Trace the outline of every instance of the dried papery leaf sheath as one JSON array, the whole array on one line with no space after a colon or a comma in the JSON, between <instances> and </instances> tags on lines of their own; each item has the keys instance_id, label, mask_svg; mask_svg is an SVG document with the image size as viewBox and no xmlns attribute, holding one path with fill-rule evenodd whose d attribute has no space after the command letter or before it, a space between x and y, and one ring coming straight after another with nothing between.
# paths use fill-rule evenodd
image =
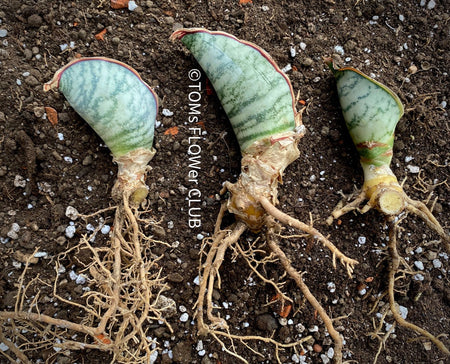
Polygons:
<instances>
[{"instance_id":1,"label":"dried papery leaf sheath","mask_svg":"<svg viewBox=\"0 0 450 364\"><path fill-rule=\"evenodd\" d=\"M206 73L213 86L232 125L243 155L241 177L237 183L227 185L232 195L228 206L229 210L242 220L253 230L259 230L263 222L264 209L253 196L265 195L272 203L277 204L277 184L281 182L283 170L299 156L297 145L299 139L303 136L304 128L301 122L301 114L296 111L292 87L288 79L266 52L254 44L240 40L229 34L221 32L213 32L203 29L193 28L191 29L180 29L172 34L171 39L180 39L191 52Z\"/></svg>"},{"instance_id":2,"label":"dried papery leaf sheath","mask_svg":"<svg viewBox=\"0 0 450 364\"><path fill-rule=\"evenodd\" d=\"M113 196L120 199L125 190L133 194L137 203L145 197L147 188L144 182L145 172L148 164L155 152L152 147L154 134L154 128L158 105L157 98L153 91L140 77L136 71L124 63L111 59L99 57L76 59L57 71L52 80L44 85L44 90L57 89L62 92L70 104L77 112L97 133L104 141L111 151L119 167L118 178L113 190Z\"/></svg>"}]
</instances>

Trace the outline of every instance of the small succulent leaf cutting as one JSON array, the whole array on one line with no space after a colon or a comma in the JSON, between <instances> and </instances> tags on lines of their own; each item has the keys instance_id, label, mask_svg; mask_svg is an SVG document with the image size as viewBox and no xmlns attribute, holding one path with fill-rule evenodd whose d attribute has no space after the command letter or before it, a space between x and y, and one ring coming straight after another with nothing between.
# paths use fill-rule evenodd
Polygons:
<instances>
[{"instance_id":1,"label":"small succulent leaf cutting","mask_svg":"<svg viewBox=\"0 0 450 364\"><path fill-rule=\"evenodd\" d=\"M360 211L364 213L374 207L389 217L397 216L405 210L419 216L447 242L449 237L423 202L412 200L407 196L390 167L393 152L394 134L395 127L403 113L403 107L397 95L387 87L351 67L335 69L331 58L325 58L325 62L332 71L336 79L338 95L345 121L360 156L360 160L364 173L364 183L361 193L358 198L344 207L335 209L328 220L329 224L335 218L357 208L365 199L369 200L367 205Z\"/></svg>"},{"instance_id":2,"label":"small succulent leaf cutting","mask_svg":"<svg viewBox=\"0 0 450 364\"><path fill-rule=\"evenodd\" d=\"M392 260L389 273L389 284L388 293L390 306L397 323L413 330L417 333L428 338L442 351L448 355L450 352L440 340L425 330L403 319L398 311L394 296L395 275L398 271L400 258L397 249L396 243L398 224L407 215L402 212L413 213L426 222L428 226L440 235L448 252L450 238L425 204L420 201L413 200L407 196L390 167L393 154L394 132L396 126L404 111L402 104L397 95L386 86L376 81L351 66L335 70L331 57L323 59L336 77L337 91L345 122L360 157L360 162L364 172L364 184L358 197L343 207L341 202L335 209L327 221L330 225L333 220L357 208L363 214L373 207L385 215L390 227L389 242L389 250ZM367 205L360 210L359 206L367 199Z\"/></svg>"}]
</instances>

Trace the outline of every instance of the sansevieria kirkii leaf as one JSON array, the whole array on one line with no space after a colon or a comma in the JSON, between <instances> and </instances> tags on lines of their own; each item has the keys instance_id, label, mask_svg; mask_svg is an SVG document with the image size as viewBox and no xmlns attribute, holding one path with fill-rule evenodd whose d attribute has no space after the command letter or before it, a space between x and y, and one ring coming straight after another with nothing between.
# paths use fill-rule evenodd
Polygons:
<instances>
[{"instance_id":1,"label":"sansevieria kirkii leaf","mask_svg":"<svg viewBox=\"0 0 450 364\"><path fill-rule=\"evenodd\" d=\"M289 79L279 68L267 52L255 45L239 39L227 33L221 32L214 32L198 28L176 30L172 35L171 39L181 39L182 43L188 48L202 68L211 82L231 123L243 154L250 145L256 141L278 134L295 130L297 112L295 108L295 99Z\"/></svg>"},{"instance_id":2,"label":"sansevieria kirkii leaf","mask_svg":"<svg viewBox=\"0 0 450 364\"><path fill-rule=\"evenodd\" d=\"M399 120L403 115L404 110L399 98L392 90L352 67L345 67L336 70L330 57L323 59L332 71L336 79L338 97L346 125L360 156L360 160L364 173L364 184L358 196L352 201L343 206L343 202L339 203L327 221L330 225L336 219L348 212L356 209L363 214L374 207L384 215L389 228L388 251L392 259L388 274L387 293L390 309L397 323L412 330L431 341L445 354L449 355L450 351L441 340L423 328L405 320L398 310L398 305L395 301L395 283L400 264L400 256L397 249L397 243L398 225L401 220L401 213L405 217L410 213L419 216L432 229L439 234L446 248L450 253L450 237L444 230L425 203L409 198L406 194L390 167L393 154L394 130ZM361 210L359 206L367 199L367 204Z\"/></svg>"},{"instance_id":3,"label":"sansevieria kirkii leaf","mask_svg":"<svg viewBox=\"0 0 450 364\"><path fill-rule=\"evenodd\" d=\"M232 194L228 209L254 230L259 230L263 223L264 211L254 194L257 193L265 196L276 204L277 198L277 187L285 167L299 157L297 143L305 131L301 121L301 112L296 111L292 87L288 78L279 68L267 52L255 45L239 39L227 33L197 28L176 30L171 36L171 40L180 39L194 56L211 82L223 107L229 118L243 155L240 180L230 190Z\"/></svg>"},{"instance_id":4,"label":"sansevieria kirkii leaf","mask_svg":"<svg viewBox=\"0 0 450 364\"><path fill-rule=\"evenodd\" d=\"M335 75L339 100L347 127L361 157L361 163L373 164L378 166L385 164L389 165L391 161L395 127L402 116L404 111L402 103L396 94L387 87L364 74L358 70L348 67L335 70L331 62L330 67Z\"/></svg>"},{"instance_id":5,"label":"sansevieria kirkii leaf","mask_svg":"<svg viewBox=\"0 0 450 364\"><path fill-rule=\"evenodd\" d=\"M358 207L365 199L369 200L367 205L360 211L364 213L374 206L387 216L397 216L405 210L418 215L431 227L448 241L448 236L424 203L410 199L404 191L390 167L393 154L394 132L397 124L404 112L403 106L398 96L386 86L374 80L355 68L347 67L335 69L332 59L326 58L325 62L335 75L338 96L345 122L354 143L360 156L360 160L364 173L364 184L360 195L352 202L342 208L337 208L327 222L331 223L336 218Z\"/></svg>"},{"instance_id":6,"label":"sansevieria kirkii leaf","mask_svg":"<svg viewBox=\"0 0 450 364\"><path fill-rule=\"evenodd\" d=\"M153 146L154 130L158 106L157 96L149 86L144 82L136 71L126 64L116 60L102 57L93 57L75 59L56 72L52 80L44 85L44 90L57 89L64 95L69 103L74 109L96 132L103 140L111 151L119 167L117 183L113 188L113 196L120 199L124 190L134 191L135 196L138 201L147 194L147 187L144 182L144 177L147 165L155 153Z\"/></svg>"}]
</instances>

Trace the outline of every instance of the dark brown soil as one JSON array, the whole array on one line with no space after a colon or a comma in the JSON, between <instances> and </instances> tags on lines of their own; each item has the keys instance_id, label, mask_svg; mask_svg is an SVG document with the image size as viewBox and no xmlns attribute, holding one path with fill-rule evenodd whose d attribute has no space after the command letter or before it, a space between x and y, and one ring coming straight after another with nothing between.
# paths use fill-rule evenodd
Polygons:
<instances>
[{"instance_id":1,"label":"dark brown soil","mask_svg":"<svg viewBox=\"0 0 450 364\"><path fill-rule=\"evenodd\" d=\"M182 26L221 30L256 44L268 51L281 68L292 65L288 75L299 98L307 103L303 121L308 132L299 145L302 156L287 169L280 191L280 209L308 223L312 217L315 226L349 256L360 261L351 280L342 266L333 269L328 251L301 238L280 241L283 248L330 316L339 319L335 325L345 338L344 357L352 363L373 363L381 342L370 335L378 324L386 298L372 311L373 304L386 288L389 262L385 248L387 232L383 218L375 211L344 216L330 227L324 222L343 194L352 193L362 186L362 172L341 116L332 75L323 64L322 57L333 55L338 64L356 67L396 90L406 109L397 129L393 169L411 198L425 200L433 193L429 205L437 198L433 213L447 229L449 218L449 129L448 118L449 84L448 80L450 16L445 1L433 0L376 1L352 0L284 1L268 0L239 5L239 0L137 1L137 10L113 10L107 0L86 1L0 0L0 241L0 310L13 310L19 276L23 273L25 257L37 250L45 253L28 270L24 284L39 275L40 283L28 288L29 303L36 297L42 311L80 323L83 312L53 298L52 283L55 278L54 257L77 244L82 234L88 233L85 220L72 221L64 214L70 205L85 215L114 204L109 195L117 173L109 152L100 139L57 92L43 93L42 86L56 71L76 55L113 57L134 67L146 82L153 86L161 101L155 139L156 152L147 181L151 188L150 205L164 230L146 231L173 246L159 248L165 259L160 262L171 289L164 294L176 301L178 313L168 320L175 332L157 324L149 331L160 347L156 363L237 363L212 337L198 338L192 317L198 286L193 282L198 275L200 237L211 235L221 202L216 197L224 181L235 182L240 166L239 148L219 101L202 76L201 120L207 130L201 143L201 170L198 187L188 181L188 153L189 70L200 67L181 44L169 42L170 33ZM325 355L333 345L322 323L291 280L284 278L281 266L274 263L263 274L276 281L287 280L284 290L296 303L284 327L270 304L274 291L254 276L243 260L227 254L221 270L222 286L214 295L235 334L271 335L280 342L291 342L309 334L314 338L305 345L305 363L326 363ZM421 276L407 274L397 282L397 302L408 309L407 319L437 335L450 333L449 261L442 244L420 219L410 215L402 223L399 251L409 266ZM413 332L397 326L384 344L377 363L445 363L448 358ZM110 354L95 350L60 352L40 347L26 352L32 363L105 363L112 360ZM70 278L69 271L79 272L89 257L69 256L61 261L67 270L58 289L62 297L80 302L84 287ZM276 363L274 346L252 342L247 345L263 353L262 357L235 341L236 351L250 363ZM189 229L187 191L195 186L202 192L202 227ZM292 348L279 353L281 363L301 362ZM45 116L42 108L51 107L58 111L59 123L53 127ZM65 230L72 222L77 229L73 238L66 237ZM95 244L107 244L107 235L98 232ZM180 306L187 308L188 322L180 322ZM166 129L178 125L178 135L165 135ZM101 215L110 226L113 218L107 213ZM94 36L106 28L103 42ZM323 350L318 353L311 349L316 342ZM162 109L173 111L173 116L163 116ZM96 228L100 223L98 216L90 221ZM407 166L418 166L421 173L416 173ZM247 233L242 242L257 237ZM367 294L357 292L365 283ZM224 223L232 223L233 217L227 216ZM1 364L9 361L0 354ZM387 333L384 324L379 335ZM449 339L441 337L449 348Z\"/></svg>"}]
</instances>

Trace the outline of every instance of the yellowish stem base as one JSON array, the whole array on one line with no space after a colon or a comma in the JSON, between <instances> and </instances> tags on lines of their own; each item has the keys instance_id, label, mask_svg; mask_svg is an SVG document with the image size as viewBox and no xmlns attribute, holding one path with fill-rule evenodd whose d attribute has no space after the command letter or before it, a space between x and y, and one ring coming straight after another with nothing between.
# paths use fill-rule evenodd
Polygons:
<instances>
[{"instance_id":1,"label":"yellowish stem base","mask_svg":"<svg viewBox=\"0 0 450 364\"><path fill-rule=\"evenodd\" d=\"M387 189L383 191L378 195L378 207L380 211L387 215L398 215L405 207L405 203L404 194L396 189Z\"/></svg>"}]
</instances>

